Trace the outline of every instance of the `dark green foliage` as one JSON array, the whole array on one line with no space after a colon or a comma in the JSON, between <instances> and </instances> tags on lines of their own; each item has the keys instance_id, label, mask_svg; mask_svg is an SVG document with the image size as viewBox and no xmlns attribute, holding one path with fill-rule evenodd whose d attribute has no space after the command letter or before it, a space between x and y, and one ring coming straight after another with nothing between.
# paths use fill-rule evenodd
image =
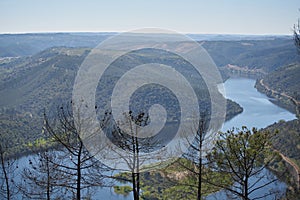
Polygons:
<instances>
[{"instance_id":1,"label":"dark green foliage","mask_svg":"<svg viewBox=\"0 0 300 200\"><path fill-rule=\"evenodd\" d=\"M114 187L114 191L116 194L120 194L126 196L131 192L132 192L132 188L131 187L126 185L127 186L114 186L113 189Z\"/></svg>"},{"instance_id":2,"label":"dark green foliage","mask_svg":"<svg viewBox=\"0 0 300 200\"><path fill-rule=\"evenodd\" d=\"M153 200L164 199L168 200L169 199L197 199L197 177L192 173L177 162L172 162L161 169L157 169L149 172L140 173L141 187L142 193L141 195L142 199ZM228 175L224 174L217 173L209 170L208 168L204 168L210 178L211 182L215 183L222 182L229 187L232 183ZM219 190L219 188L205 183L203 183L203 196L210 194ZM123 181L127 179L130 183L130 173L120 173L114 176L123 183L127 183ZM116 186L114 188L117 193L126 195L129 193L124 191L130 188L128 186ZM193 164L191 161L180 157L180 162L185 164L187 167L188 165L192 166Z\"/></svg>"},{"instance_id":3,"label":"dark green foliage","mask_svg":"<svg viewBox=\"0 0 300 200\"><path fill-rule=\"evenodd\" d=\"M0 127L1 141L6 141L7 148L7 152L6 152L8 156L21 156L25 154L33 151L34 149L37 150L43 147L35 148L30 148L29 143L34 144L37 139L46 136L42 134L42 120L35 117L31 117L30 113L23 112L25 113L18 112L14 110L9 109L9 110L2 109L0 116Z\"/></svg>"},{"instance_id":4,"label":"dark green foliage","mask_svg":"<svg viewBox=\"0 0 300 200\"><path fill-rule=\"evenodd\" d=\"M267 182L261 183L261 179L267 175L263 171L267 168L274 159L276 154L271 147L271 142L272 134L267 131L258 131L254 127L251 131L244 127L241 130L237 129L228 130L226 133L220 133L219 139L218 139L212 152L208 155L208 159L211 163L210 166L218 172L226 174L237 184L233 187L229 187L220 182L216 184L211 182L212 185L218 186L228 191L244 200L249 200L251 195L257 188L264 187L274 182L274 179ZM271 194L273 192L266 191L265 193L259 194L263 197ZM249 179L254 177L259 181L250 182Z\"/></svg>"}]
</instances>

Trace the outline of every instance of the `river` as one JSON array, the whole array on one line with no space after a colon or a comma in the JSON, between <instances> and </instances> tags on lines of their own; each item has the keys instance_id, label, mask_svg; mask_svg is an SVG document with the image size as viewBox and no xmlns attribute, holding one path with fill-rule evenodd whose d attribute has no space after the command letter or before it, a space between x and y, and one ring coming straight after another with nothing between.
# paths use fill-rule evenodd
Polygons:
<instances>
[{"instance_id":1,"label":"river","mask_svg":"<svg viewBox=\"0 0 300 200\"><path fill-rule=\"evenodd\" d=\"M224 87L225 91L221 91L225 97L230 99L238 103L243 107L244 111L230 120L225 123L222 128L222 131L225 131L233 127L237 127L246 126L249 128L254 127L259 128L263 128L280 120L284 120L288 121L296 118L295 115L284 109L279 107L271 102L269 98L265 95L259 92L254 88L255 80L247 78L230 78L224 83ZM97 190L95 195L96 199L115 200L128 200L132 199L132 193L125 197L125 196L115 194L111 188L104 188ZM225 192L219 192L206 198L210 200L215 199L227 199ZM282 191L285 191L286 186L284 183L276 182L268 187L267 189L271 189L278 188ZM28 165L28 158L24 157L19 159L19 166L24 166ZM265 191L265 189L259 190L253 195L257 195ZM272 196L267 199L275 199ZM267 170L263 173L269 173Z\"/></svg>"},{"instance_id":2,"label":"river","mask_svg":"<svg viewBox=\"0 0 300 200\"><path fill-rule=\"evenodd\" d=\"M228 121L223 125L222 130L223 131L236 127L246 126L249 128L255 127L258 128L263 128L274 123L280 120L285 120L287 121L296 119L296 115L272 103L270 98L263 94L257 91L254 87L255 83L255 79L243 78L229 78L224 84L225 92L226 93L222 92L225 97L234 101L240 104L244 108L243 112L232 119Z\"/></svg>"},{"instance_id":3,"label":"river","mask_svg":"<svg viewBox=\"0 0 300 200\"><path fill-rule=\"evenodd\" d=\"M224 83L224 87L225 91L220 91L225 97L234 101L241 105L243 108L243 112L223 124L222 131L225 131L233 128L234 127L241 128L241 126L247 126L249 129L253 127L260 129L260 128L264 128L280 120L285 120L287 121L296 119L296 115L272 103L270 98L263 94L257 91L254 87L256 80L247 78L230 78ZM270 190L277 190L279 196L283 194L287 188L286 184L279 181L275 181L275 182L269 185L254 192L250 197L253 198L258 197L263 195ZM230 199L224 191L222 191L215 194L208 196L206 200L223 199ZM268 182L271 179L267 179L267 175L271 176L273 175L267 170L262 171L266 175L260 184L261 185ZM271 195L264 199L269 200L277 199L275 195ZM257 179L255 178L250 179L250 183L254 183Z\"/></svg>"}]
</instances>

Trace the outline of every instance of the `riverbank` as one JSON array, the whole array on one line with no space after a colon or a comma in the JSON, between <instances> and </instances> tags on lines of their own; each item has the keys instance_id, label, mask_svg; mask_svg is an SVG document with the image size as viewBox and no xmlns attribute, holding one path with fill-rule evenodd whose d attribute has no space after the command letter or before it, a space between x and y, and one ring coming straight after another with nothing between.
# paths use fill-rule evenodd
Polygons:
<instances>
[{"instance_id":1,"label":"riverbank","mask_svg":"<svg viewBox=\"0 0 300 200\"><path fill-rule=\"evenodd\" d=\"M300 63L295 63L289 65L283 66L270 73L263 77L258 79L256 83L256 87L259 91L264 93L268 96L274 99L274 103L289 110L294 113L296 113L299 117L300 103L300 84L299 80L300 72Z\"/></svg>"},{"instance_id":2,"label":"riverbank","mask_svg":"<svg viewBox=\"0 0 300 200\"><path fill-rule=\"evenodd\" d=\"M260 92L265 94L269 97L275 99L271 101L273 102L273 103L283 108L288 110L293 113L299 115L300 101L298 101L294 98L287 94L283 92L279 92L275 90L270 88L264 81L264 79L258 79L255 84L255 88Z\"/></svg>"}]
</instances>

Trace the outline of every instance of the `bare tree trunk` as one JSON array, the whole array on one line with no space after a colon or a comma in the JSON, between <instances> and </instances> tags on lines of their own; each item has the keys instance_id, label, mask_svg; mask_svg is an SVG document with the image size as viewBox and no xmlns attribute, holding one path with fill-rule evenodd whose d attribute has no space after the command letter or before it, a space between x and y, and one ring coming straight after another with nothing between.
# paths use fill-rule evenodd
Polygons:
<instances>
[{"instance_id":1,"label":"bare tree trunk","mask_svg":"<svg viewBox=\"0 0 300 200\"><path fill-rule=\"evenodd\" d=\"M199 122L198 133L199 141L199 145L198 149L199 153L199 157L198 162L199 162L198 167L199 170L198 175L198 189L197 200L201 200L202 198L202 167L203 163L202 159L203 147L203 143L205 136L205 116L201 116L201 120Z\"/></svg>"},{"instance_id":2,"label":"bare tree trunk","mask_svg":"<svg viewBox=\"0 0 300 200\"><path fill-rule=\"evenodd\" d=\"M50 174L49 162L49 158L47 155L46 160L47 174L47 190L46 188L47 192L47 200L50 200L50 196L51 190L50 192L51 188L51 184L50 186L51 182L50 184L51 179Z\"/></svg>"},{"instance_id":3,"label":"bare tree trunk","mask_svg":"<svg viewBox=\"0 0 300 200\"><path fill-rule=\"evenodd\" d=\"M138 194L137 187L136 182L137 184L136 179L136 173L132 172L131 177L132 175L132 180L133 194L134 200L138 200Z\"/></svg>"},{"instance_id":4,"label":"bare tree trunk","mask_svg":"<svg viewBox=\"0 0 300 200\"><path fill-rule=\"evenodd\" d=\"M197 200L201 200L202 184L202 144L203 140L202 139L202 134L204 133L200 133L200 137L199 148L200 152L199 150L199 165L198 169L199 167L198 180L198 189ZM201 132L201 129L200 130Z\"/></svg>"},{"instance_id":5,"label":"bare tree trunk","mask_svg":"<svg viewBox=\"0 0 300 200\"><path fill-rule=\"evenodd\" d=\"M140 176L139 171L139 146L137 136L137 128L136 130L135 144L136 150L136 166L137 164L136 171L137 169L136 176L136 185L137 195L137 199L139 199L140 191L140 178L139 174Z\"/></svg>"},{"instance_id":6,"label":"bare tree trunk","mask_svg":"<svg viewBox=\"0 0 300 200\"><path fill-rule=\"evenodd\" d=\"M77 157L77 180L76 195L77 200L80 200L81 196L81 155L83 143L80 139L80 144L79 151Z\"/></svg>"},{"instance_id":7,"label":"bare tree trunk","mask_svg":"<svg viewBox=\"0 0 300 200\"><path fill-rule=\"evenodd\" d=\"M248 178L246 175L245 179L244 190L244 198L243 196L244 200L249 200L249 199L248 195L249 197L248 190L249 190L248 185Z\"/></svg>"},{"instance_id":8,"label":"bare tree trunk","mask_svg":"<svg viewBox=\"0 0 300 200\"><path fill-rule=\"evenodd\" d=\"M133 188L134 196L134 200L138 200L139 198L139 173L135 171L135 167L137 164L137 157L139 157L135 154L137 154L136 150L137 150L135 145L136 143L134 142L135 140L134 136L132 136L133 142L133 165L132 178Z\"/></svg>"},{"instance_id":9,"label":"bare tree trunk","mask_svg":"<svg viewBox=\"0 0 300 200\"><path fill-rule=\"evenodd\" d=\"M5 182L6 192L7 200L10 200L10 196L11 196L10 192L9 179L6 169L5 164L4 153L2 147L0 146L1 162L1 166L4 174Z\"/></svg>"},{"instance_id":10,"label":"bare tree trunk","mask_svg":"<svg viewBox=\"0 0 300 200\"><path fill-rule=\"evenodd\" d=\"M137 199L139 199L140 193L140 174L139 173L135 174L138 176L136 177L137 183Z\"/></svg>"}]
</instances>

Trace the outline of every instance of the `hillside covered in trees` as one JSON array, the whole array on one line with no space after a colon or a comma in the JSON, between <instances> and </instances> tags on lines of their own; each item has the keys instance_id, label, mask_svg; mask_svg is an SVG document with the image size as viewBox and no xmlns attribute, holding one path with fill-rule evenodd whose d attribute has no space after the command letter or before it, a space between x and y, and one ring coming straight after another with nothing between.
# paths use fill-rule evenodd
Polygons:
<instances>
[{"instance_id":1,"label":"hillside covered in trees","mask_svg":"<svg viewBox=\"0 0 300 200\"><path fill-rule=\"evenodd\" d=\"M0 62L0 120L1 142L7 147L6 155L21 156L25 154L47 149L51 146L44 131L43 113L60 110L62 104L71 102L73 84L79 67L90 51L96 44L112 34L79 34L46 34L0 35L0 43L1 55ZM224 80L232 75L238 76L251 75L263 77L257 81L256 87L262 92L277 99L280 104L295 108L293 100L298 101L300 92L299 84L300 64L290 64L300 62L291 37L270 37L248 38L225 40L212 40L204 37L199 42L209 53L222 73ZM295 120L290 122L281 121L272 125L266 129L272 133L278 131L277 135L273 140L273 146L281 153L291 159L299 165L300 158L298 154L299 146L299 121ZM196 180L189 178L199 171L187 172L187 176L183 176L180 183L186 186L177 186L177 182L167 185L165 189L171 185L169 189L170 195L178 196L175 191L179 188L183 190L190 189L186 184L197 184ZM227 100L226 115L227 121L243 111L243 108L231 100ZM174 62L174 58L163 55L157 59L163 60L167 64L179 64L183 71L187 71L183 62ZM161 195L162 188L148 187L144 184L149 174L141 176L142 190L148 189ZM97 96L98 101L94 108L103 107L102 97L106 95L99 89ZM156 177L152 182L148 180L148 184L155 184L156 179L160 180L165 177L159 172L150 174ZM135 57L142 57L146 55L145 59L154 60L153 55L149 54L137 53ZM118 71L114 71L105 83L109 85ZM206 107L207 99L203 99L202 105ZM121 187L115 187L115 190L125 190ZM226 185L231 184L230 180L226 179ZM162 95L159 100L166 101ZM15 45L15 40L19 41L19 45ZM56 118L50 114L49 119ZM177 172L172 171L175 177ZM197 162L192 164L197 167ZM132 190L127 188L127 193ZM152 196L148 191L147 196ZM194 185L192 191L196 191ZM79 139L78 143L82 145ZM69 159L68 155L65 159Z\"/></svg>"},{"instance_id":2,"label":"hillside covered in trees","mask_svg":"<svg viewBox=\"0 0 300 200\"><path fill-rule=\"evenodd\" d=\"M300 101L300 63L295 63L297 64L292 64L283 66L268 74L261 79L257 81L256 86L257 89L262 92L273 98L277 99L279 104L285 106L294 112L296 112L296 108L299 109Z\"/></svg>"},{"instance_id":3,"label":"hillside covered in trees","mask_svg":"<svg viewBox=\"0 0 300 200\"><path fill-rule=\"evenodd\" d=\"M18 154L21 152L29 151L28 143L34 149L36 143L39 148L39 138L43 137L42 131L42 117L44 109L47 111L55 111L58 107L71 101L73 86L77 71L79 67L91 49L89 48L78 48L55 47L47 49L32 56L6 60L4 59L0 65L0 96L3 96L0 100L0 107L1 117L0 124L3 140L4 141L14 135L13 139L8 143L14 153ZM227 113L226 118L227 120L242 112L242 108L235 102L227 100ZM98 90L98 107L103 107L103 98L106 94ZM107 85L112 84L109 78ZM165 58L171 62L173 58ZM181 68L186 71L183 67Z\"/></svg>"}]
</instances>

